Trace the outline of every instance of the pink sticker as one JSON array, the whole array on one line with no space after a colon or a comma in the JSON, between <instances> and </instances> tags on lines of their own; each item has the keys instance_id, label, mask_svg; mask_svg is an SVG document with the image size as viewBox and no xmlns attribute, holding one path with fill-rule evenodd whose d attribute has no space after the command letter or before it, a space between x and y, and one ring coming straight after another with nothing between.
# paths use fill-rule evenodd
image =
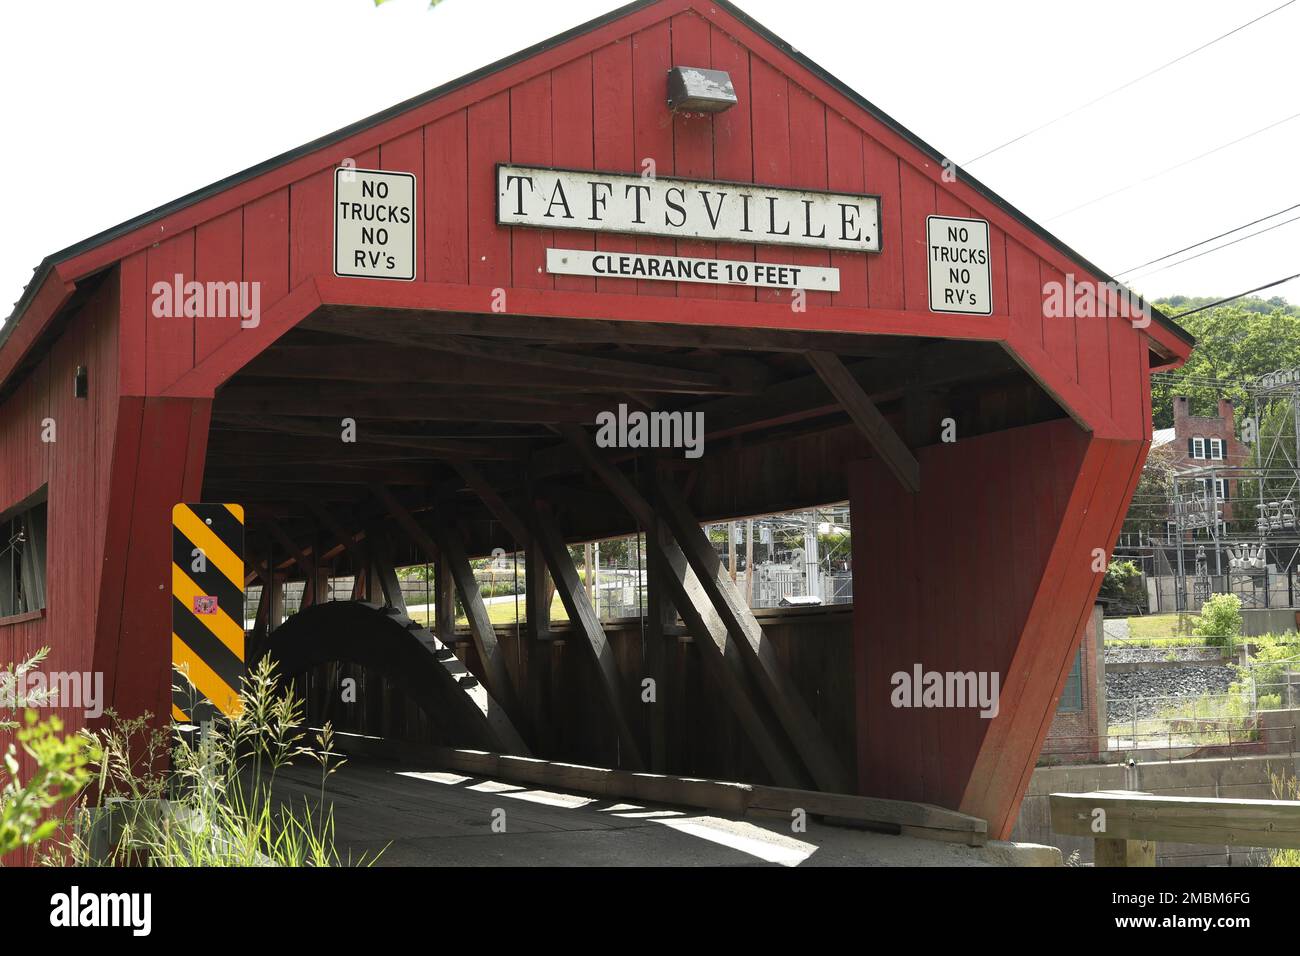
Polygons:
<instances>
[{"instance_id":1,"label":"pink sticker","mask_svg":"<svg viewBox=\"0 0 1300 956\"><path fill-rule=\"evenodd\" d=\"M218 610L218 600L217 596L197 595L193 597L193 610L195 614L202 615L209 615L216 614Z\"/></svg>"}]
</instances>

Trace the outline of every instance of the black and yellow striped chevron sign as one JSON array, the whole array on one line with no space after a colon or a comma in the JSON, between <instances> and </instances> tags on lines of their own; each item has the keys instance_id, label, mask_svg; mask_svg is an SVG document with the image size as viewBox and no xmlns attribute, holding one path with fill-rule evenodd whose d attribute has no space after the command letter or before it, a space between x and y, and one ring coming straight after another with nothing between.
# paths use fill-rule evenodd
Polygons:
<instances>
[{"instance_id":1,"label":"black and yellow striped chevron sign","mask_svg":"<svg viewBox=\"0 0 1300 956\"><path fill-rule=\"evenodd\" d=\"M220 715L233 716L240 707L238 695L245 672L244 591L244 507L233 504L176 504L173 509L172 612L173 720L196 725Z\"/></svg>"}]
</instances>

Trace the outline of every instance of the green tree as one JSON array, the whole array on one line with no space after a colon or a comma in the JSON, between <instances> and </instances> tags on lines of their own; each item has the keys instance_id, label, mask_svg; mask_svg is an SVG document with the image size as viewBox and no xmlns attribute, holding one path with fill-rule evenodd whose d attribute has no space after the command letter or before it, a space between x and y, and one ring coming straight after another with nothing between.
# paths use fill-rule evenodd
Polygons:
<instances>
[{"instance_id":1,"label":"green tree","mask_svg":"<svg viewBox=\"0 0 1300 956\"><path fill-rule=\"evenodd\" d=\"M1156 376L1152 386L1154 428L1165 428L1173 425L1172 397L1176 394L1188 395L1192 414L1213 414L1220 396L1233 399L1238 405L1238 419L1244 414L1246 395L1242 382L1273 370L1300 366L1300 309L1277 296L1269 299L1245 298L1180 319L1178 315L1215 300L1175 296L1152 303L1198 339L1196 348L1181 370L1171 376Z\"/></svg>"}]
</instances>

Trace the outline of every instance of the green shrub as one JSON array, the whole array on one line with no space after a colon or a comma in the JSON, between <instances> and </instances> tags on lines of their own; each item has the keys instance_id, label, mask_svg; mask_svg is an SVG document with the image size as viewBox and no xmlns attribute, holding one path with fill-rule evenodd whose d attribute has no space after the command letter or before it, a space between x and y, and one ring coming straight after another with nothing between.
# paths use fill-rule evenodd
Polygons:
<instances>
[{"instance_id":1,"label":"green shrub","mask_svg":"<svg viewBox=\"0 0 1300 956\"><path fill-rule=\"evenodd\" d=\"M1296 634L1273 635L1268 634L1252 639L1254 650L1245 666L1234 665L1237 675L1237 682L1232 686L1248 689L1253 687L1259 709L1281 709L1283 693L1287 683L1287 670L1300 669L1300 643ZM1265 700L1277 702L1266 704Z\"/></svg>"},{"instance_id":2,"label":"green shrub","mask_svg":"<svg viewBox=\"0 0 1300 956\"><path fill-rule=\"evenodd\" d=\"M1207 645L1230 648L1241 633L1242 628L1241 599L1233 594L1214 594L1202 605L1201 612L1195 619L1193 625L1193 633L1204 638Z\"/></svg>"},{"instance_id":3,"label":"green shrub","mask_svg":"<svg viewBox=\"0 0 1300 956\"><path fill-rule=\"evenodd\" d=\"M1105 599L1133 607L1145 605L1145 590L1142 583L1142 572L1133 561L1111 561L1107 568L1100 591L1099 596Z\"/></svg>"}]
</instances>

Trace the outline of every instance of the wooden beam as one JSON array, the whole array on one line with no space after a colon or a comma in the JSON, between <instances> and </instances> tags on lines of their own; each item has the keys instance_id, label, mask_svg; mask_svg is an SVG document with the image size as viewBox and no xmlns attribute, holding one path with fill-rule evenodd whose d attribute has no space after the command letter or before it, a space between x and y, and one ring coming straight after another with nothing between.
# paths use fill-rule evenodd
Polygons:
<instances>
[{"instance_id":1,"label":"wooden beam","mask_svg":"<svg viewBox=\"0 0 1300 956\"><path fill-rule=\"evenodd\" d=\"M599 355L565 352L496 340L486 341L472 337L446 334L438 323L412 330L400 328L386 321L332 319L324 327L333 333L408 347L425 348L486 360L544 367L555 370L598 374L617 378L630 388L643 383L664 386L680 386L690 391L697 390L712 391L726 388L728 384L725 377L715 372L691 370L669 365L609 358Z\"/></svg>"},{"instance_id":2,"label":"wooden beam","mask_svg":"<svg viewBox=\"0 0 1300 956\"><path fill-rule=\"evenodd\" d=\"M287 417L283 415L254 415L221 410L219 400L213 414L213 421L226 431L240 431L248 433L273 433L304 437L322 438L338 444L340 449L346 449L349 443L342 442L342 426L322 423L305 418ZM517 456L503 455L501 448L477 440L410 434L397 434L372 427L359 430L357 446L375 445L421 449L429 453L430 457L448 457L455 456L479 459Z\"/></svg>"},{"instance_id":3,"label":"wooden beam","mask_svg":"<svg viewBox=\"0 0 1300 956\"><path fill-rule=\"evenodd\" d=\"M827 791L844 792L851 789L848 776L820 726L779 659L776 650L731 580L699 523L674 485L665 479L656 483L656 498L663 518L699 579L719 617L744 654L753 676L819 788Z\"/></svg>"},{"instance_id":4,"label":"wooden beam","mask_svg":"<svg viewBox=\"0 0 1300 956\"><path fill-rule=\"evenodd\" d=\"M517 724L523 715L508 667L505 654L498 641L463 545L452 531L442 524L437 524L432 534L426 531L386 485L375 484L372 491L406 534L432 562L445 562L455 584L469 621L471 634L485 673L485 681L490 692Z\"/></svg>"},{"instance_id":5,"label":"wooden beam","mask_svg":"<svg viewBox=\"0 0 1300 956\"><path fill-rule=\"evenodd\" d=\"M636 519L656 555L656 565L663 573L660 579L667 588L669 596L701 650L701 657L773 778L784 785L799 785L805 779L787 745L771 733L752 695L743 655L670 529L660 519L655 509L625 475L596 447L587 433L581 429L563 429L562 434L584 462L595 472Z\"/></svg>"},{"instance_id":6,"label":"wooden beam","mask_svg":"<svg viewBox=\"0 0 1300 956\"><path fill-rule=\"evenodd\" d=\"M784 786L801 786L808 780L789 744L772 731L752 689L744 656L675 538L663 522L656 522L656 531L648 535L657 565L664 571L662 580L689 633L694 637L702 662L774 781Z\"/></svg>"},{"instance_id":7,"label":"wooden beam","mask_svg":"<svg viewBox=\"0 0 1300 956\"><path fill-rule=\"evenodd\" d=\"M332 396L327 393L317 398L298 395L275 399L244 398L222 395L215 404L222 414L260 419L264 416L288 416L337 419L352 418L361 423L380 421L404 422L447 421L535 424L562 422L591 422L607 405L599 403L583 405L557 399L555 404L526 400L513 401L508 398L496 398L480 401L467 398L461 400L441 399L435 402L415 403L396 397L358 402ZM358 427L359 437L372 442L379 440L363 427Z\"/></svg>"},{"instance_id":8,"label":"wooden beam","mask_svg":"<svg viewBox=\"0 0 1300 956\"><path fill-rule=\"evenodd\" d=\"M918 492L920 487L919 465L915 457L835 353L820 351L811 351L805 354L809 362L867 439L876 453L904 487L912 493Z\"/></svg>"},{"instance_id":9,"label":"wooden beam","mask_svg":"<svg viewBox=\"0 0 1300 956\"><path fill-rule=\"evenodd\" d=\"M256 520L265 526L275 541L287 552L289 557L304 571L310 571L312 562L310 548L302 548L290 537L281 524L271 515L258 511L256 515Z\"/></svg>"},{"instance_id":10,"label":"wooden beam","mask_svg":"<svg viewBox=\"0 0 1300 956\"><path fill-rule=\"evenodd\" d=\"M432 466L391 463L387 465L364 465L340 462L319 462L309 466L232 461L220 464L209 464L204 477L214 483L243 481L278 484L282 483L313 484L354 484L367 485L379 481L391 484L426 487L435 476Z\"/></svg>"},{"instance_id":11,"label":"wooden beam","mask_svg":"<svg viewBox=\"0 0 1300 956\"><path fill-rule=\"evenodd\" d=\"M893 357L913 346L911 341L901 337L752 328L734 328L673 323L649 323L613 320L549 318L542 320L526 316L385 310L368 307L329 305L319 309L299 327L341 335L358 320L372 325L379 324L414 335L428 336L431 323L445 333L509 339L588 344L598 342L673 348L705 348L802 353L812 347L832 350L844 355Z\"/></svg>"},{"instance_id":12,"label":"wooden beam","mask_svg":"<svg viewBox=\"0 0 1300 956\"><path fill-rule=\"evenodd\" d=\"M1166 841L1185 843L1300 849L1300 802L1289 800L1165 796L1133 791L1098 791L1082 793L1054 793L1049 796L1052 829L1057 834L1121 841ZM1099 819L1104 819L1105 829L1100 832L1096 829Z\"/></svg>"},{"instance_id":13,"label":"wooden beam","mask_svg":"<svg viewBox=\"0 0 1300 956\"><path fill-rule=\"evenodd\" d=\"M645 764L625 706L622 682L613 650L609 644L601 624L587 596L562 535L545 507L534 507L531 516L532 538L537 544L554 580L573 627L583 638L582 645L590 654L601 680L601 685L620 743L620 756L624 764L636 770L644 769Z\"/></svg>"},{"instance_id":14,"label":"wooden beam","mask_svg":"<svg viewBox=\"0 0 1300 956\"><path fill-rule=\"evenodd\" d=\"M643 653L647 677L655 682L655 699L650 705L650 769L657 774L666 772L669 765L669 706L670 683L677 672L676 662L679 645L676 625L678 613L669 593L665 576L669 573L656 543L647 535L646 559L647 581L647 602Z\"/></svg>"},{"instance_id":15,"label":"wooden beam","mask_svg":"<svg viewBox=\"0 0 1300 956\"><path fill-rule=\"evenodd\" d=\"M315 383L380 383L388 387L401 382L404 390L413 386L459 390L476 387L496 388L508 381L512 389L562 392L616 390L628 385L626 376L605 371L584 372L538 364L509 362L500 359L433 350L423 345L413 348L393 344L365 345L350 341L336 345L275 346L240 370L240 382L273 380L302 382L311 388ZM713 385L700 381L685 386L646 376L635 381L639 391L677 393L685 392L752 393L762 388L762 379L753 367L722 361L723 382Z\"/></svg>"},{"instance_id":16,"label":"wooden beam","mask_svg":"<svg viewBox=\"0 0 1300 956\"><path fill-rule=\"evenodd\" d=\"M482 501L493 515L506 529L518 546L525 547L528 543L531 536L524 522L494 489L476 465L464 459L454 459L449 463L461 476L467 485Z\"/></svg>"},{"instance_id":17,"label":"wooden beam","mask_svg":"<svg viewBox=\"0 0 1300 956\"><path fill-rule=\"evenodd\" d=\"M525 549L526 614L524 633L526 651L527 703L529 715L537 738L539 752L554 753L556 744L552 714L552 648L550 631L552 591L550 585L550 576L541 550L530 533Z\"/></svg>"},{"instance_id":18,"label":"wooden beam","mask_svg":"<svg viewBox=\"0 0 1300 956\"><path fill-rule=\"evenodd\" d=\"M984 820L931 804L698 778L643 773L495 754L476 750L433 747L340 734L339 745L346 752L393 757L409 762L427 759L431 765L463 774L560 790L573 790L598 795L612 802L630 800L701 808L730 815L769 819L776 813L787 818L797 809L812 815L853 821L876 829L971 846L985 846L989 830Z\"/></svg>"},{"instance_id":19,"label":"wooden beam","mask_svg":"<svg viewBox=\"0 0 1300 956\"><path fill-rule=\"evenodd\" d=\"M356 568L363 571L369 565L369 557L366 546L362 543L365 537L364 533L353 534L347 530L324 503L316 500L308 500L306 503L310 511L314 514L321 525L343 545Z\"/></svg>"}]
</instances>

